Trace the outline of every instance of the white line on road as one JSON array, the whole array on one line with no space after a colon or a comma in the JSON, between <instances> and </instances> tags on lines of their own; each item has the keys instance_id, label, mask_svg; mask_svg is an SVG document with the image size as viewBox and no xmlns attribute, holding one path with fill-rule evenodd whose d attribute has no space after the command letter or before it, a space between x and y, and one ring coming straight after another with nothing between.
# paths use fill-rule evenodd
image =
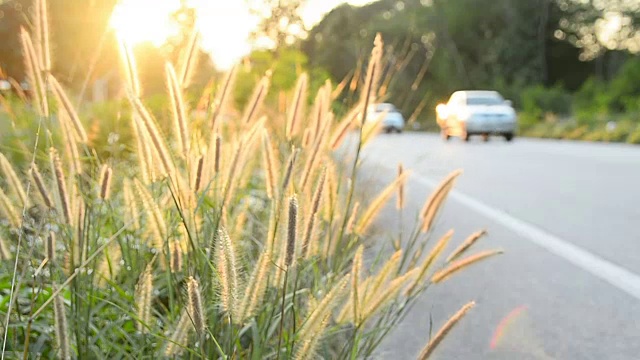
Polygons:
<instances>
[{"instance_id":1,"label":"white line on road","mask_svg":"<svg viewBox=\"0 0 640 360\"><path fill-rule=\"evenodd\" d=\"M517 233L532 242L597 277L640 300L640 276L633 273L590 252L570 243L531 224L510 215L500 210L487 205L468 195L454 190L449 194L450 198L470 208ZM436 187L438 183L429 179L414 174L412 178L422 184L432 188Z\"/></svg>"}]
</instances>

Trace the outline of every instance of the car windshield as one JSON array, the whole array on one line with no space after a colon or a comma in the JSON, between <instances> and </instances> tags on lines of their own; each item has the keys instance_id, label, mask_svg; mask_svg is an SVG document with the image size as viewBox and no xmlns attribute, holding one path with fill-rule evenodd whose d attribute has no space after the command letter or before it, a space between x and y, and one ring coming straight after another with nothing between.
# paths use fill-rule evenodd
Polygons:
<instances>
[{"instance_id":1,"label":"car windshield","mask_svg":"<svg viewBox=\"0 0 640 360\"><path fill-rule=\"evenodd\" d=\"M495 105L500 105L504 103L504 101L502 98L495 96L485 96L481 97L471 97L467 98L467 105L486 105L490 106Z\"/></svg>"},{"instance_id":2,"label":"car windshield","mask_svg":"<svg viewBox=\"0 0 640 360\"><path fill-rule=\"evenodd\" d=\"M377 112L393 112L395 109L394 105L390 104L382 103L384 104L377 104L374 111Z\"/></svg>"}]
</instances>

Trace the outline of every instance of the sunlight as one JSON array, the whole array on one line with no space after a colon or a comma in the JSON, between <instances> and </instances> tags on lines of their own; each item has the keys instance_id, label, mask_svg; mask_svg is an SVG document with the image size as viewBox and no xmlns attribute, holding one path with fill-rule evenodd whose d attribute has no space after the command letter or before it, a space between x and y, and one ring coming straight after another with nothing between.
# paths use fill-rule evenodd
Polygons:
<instances>
[{"instance_id":1,"label":"sunlight","mask_svg":"<svg viewBox=\"0 0 640 360\"><path fill-rule=\"evenodd\" d=\"M112 15L110 23L111 27L116 31L118 37L128 43L134 45L146 42L149 42L156 46L164 44L169 37L177 33L177 26L170 19L170 14L180 7L180 0L167 0L163 1L147 0L122 0L115 8Z\"/></svg>"},{"instance_id":2,"label":"sunlight","mask_svg":"<svg viewBox=\"0 0 640 360\"><path fill-rule=\"evenodd\" d=\"M250 33L255 27L258 21L251 15L243 2L232 1L228 2L215 2L203 0L190 0L186 5L195 8L197 16L196 25L201 33L203 51L210 54L216 66L220 69L227 69L251 51L251 46L247 39ZM177 25L171 21L170 14L180 8L181 0L168 0L164 1L150 0L123 0L115 7L111 20L111 26L116 32L119 38L132 45L148 42L156 46L160 46L179 31Z\"/></svg>"},{"instance_id":3,"label":"sunlight","mask_svg":"<svg viewBox=\"0 0 640 360\"><path fill-rule=\"evenodd\" d=\"M249 37L260 21L251 14L245 1L236 1L186 0L186 5L195 9L197 16L196 25L201 33L203 51L211 55L216 67L222 70L228 69L249 53L254 45L249 41ZM132 45L148 42L156 46L160 46L179 31L176 24L171 21L170 14L179 9L183 0L121 0L114 10L110 23L111 27L115 30L119 38ZM302 10L302 16L306 27L310 27L321 19L321 17L338 4L345 2L345 0L311 0ZM348 2L354 5L360 5L371 2L371 0L352 0Z\"/></svg>"}]
</instances>

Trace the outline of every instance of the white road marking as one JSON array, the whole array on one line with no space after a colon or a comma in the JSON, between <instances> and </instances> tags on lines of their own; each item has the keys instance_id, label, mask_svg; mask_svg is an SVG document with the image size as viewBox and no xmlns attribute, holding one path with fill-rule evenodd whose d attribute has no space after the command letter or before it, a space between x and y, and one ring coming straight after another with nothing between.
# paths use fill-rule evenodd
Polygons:
<instances>
[{"instance_id":1,"label":"white road marking","mask_svg":"<svg viewBox=\"0 0 640 360\"><path fill-rule=\"evenodd\" d=\"M512 216L500 210L487 205L472 197L453 189L449 194L449 198L461 204L466 206L517 233L533 243L564 259L585 271L605 281L619 289L640 300L640 277L634 273L554 235L527 222ZM423 185L433 188L437 186L438 182L414 174L410 177Z\"/></svg>"}]
</instances>

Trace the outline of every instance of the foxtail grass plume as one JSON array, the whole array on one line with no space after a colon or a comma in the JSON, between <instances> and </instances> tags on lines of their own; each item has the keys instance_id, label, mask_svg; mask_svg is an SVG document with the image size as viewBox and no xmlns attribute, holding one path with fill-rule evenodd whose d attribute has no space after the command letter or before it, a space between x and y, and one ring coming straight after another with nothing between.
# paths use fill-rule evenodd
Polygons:
<instances>
[{"instance_id":1,"label":"foxtail grass plume","mask_svg":"<svg viewBox=\"0 0 640 360\"><path fill-rule=\"evenodd\" d=\"M190 36L186 47L181 55L178 77L181 89L186 89L190 85L199 57L199 42L201 38L198 27L194 26Z\"/></svg>"},{"instance_id":2,"label":"foxtail grass plume","mask_svg":"<svg viewBox=\"0 0 640 360\"><path fill-rule=\"evenodd\" d=\"M180 272L182 268L183 258L183 250L180 241L174 240L170 242L169 250L170 248L170 266L171 272L175 274Z\"/></svg>"},{"instance_id":3,"label":"foxtail grass plume","mask_svg":"<svg viewBox=\"0 0 640 360\"><path fill-rule=\"evenodd\" d=\"M375 38L374 42L374 46L372 50L365 80L365 84L361 96L360 102L362 111L361 126L364 125L366 118L366 110L369 104L376 102L376 96L382 69L383 42L380 34L378 33Z\"/></svg>"},{"instance_id":4,"label":"foxtail grass plume","mask_svg":"<svg viewBox=\"0 0 640 360\"><path fill-rule=\"evenodd\" d=\"M58 198L60 202L61 208L64 219L67 224L71 224L71 214L69 192L68 194L67 187L65 177L60 160L59 156L57 152L54 148L50 148L50 157L52 169L55 176L56 185Z\"/></svg>"},{"instance_id":5,"label":"foxtail grass plume","mask_svg":"<svg viewBox=\"0 0 640 360\"><path fill-rule=\"evenodd\" d=\"M422 349L418 357L418 360L427 360L436 348L441 342L444 338L459 321L465 316L467 312L475 306L475 302L470 302L465 305L452 316L429 341L427 345Z\"/></svg>"},{"instance_id":6,"label":"foxtail grass plume","mask_svg":"<svg viewBox=\"0 0 640 360\"><path fill-rule=\"evenodd\" d=\"M388 284L385 287L368 298L366 303L364 304L361 316L364 322L381 309L385 307L387 304L395 299L397 299L402 290L406 287L408 283L414 280L420 269L413 269L406 273L397 277Z\"/></svg>"},{"instance_id":7,"label":"foxtail grass plume","mask_svg":"<svg viewBox=\"0 0 640 360\"><path fill-rule=\"evenodd\" d=\"M71 165L70 170L69 168L71 176L77 175L82 173L82 165L79 151L77 145L77 137L75 133L72 129L72 126L68 117L65 112L60 112L58 118L60 126L62 129L62 133L65 146L65 154L69 164Z\"/></svg>"},{"instance_id":8,"label":"foxtail grass plume","mask_svg":"<svg viewBox=\"0 0 640 360\"><path fill-rule=\"evenodd\" d=\"M78 265L84 262L87 256L86 252L87 248L85 245L84 233L85 225L85 219L86 209L83 203L75 208L76 212L75 223L74 225L76 229L74 233L74 246L73 244L74 252L74 264Z\"/></svg>"},{"instance_id":9,"label":"foxtail grass plume","mask_svg":"<svg viewBox=\"0 0 640 360\"><path fill-rule=\"evenodd\" d=\"M415 252L412 257L410 262L409 263L408 268L410 269L414 268L418 261L421 257L423 252L424 247L419 247ZM401 248L400 239L398 238L394 240L394 249L397 249L396 250Z\"/></svg>"},{"instance_id":10,"label":"foxtail grass plume","mask_svg":"<svg viewBox=\"0 0 640 360\"><path fill-rule=\"evenodd\" d=\"M135 119L138 115L134 113L132 116L132 127L137 147L137 155L141 174L144 184L150 184L154 178L153 158L149 144L150 140L147 140L145 136L146 132L141 126L141 121Z\"/></svg>"},{"instance_id":11,"label":"foxtail grass plume","mask_svg":"<svg viewBox=\"0 0 640 360\"><path fill-rule=\"evenodd\" d=\"M274 199L277 193L276 176L277 171L276 166L274 161L273 148L267 129L263 130L263 131L262 145L263 163L263 167L265 170L266 187L267 195L270 199Z\"/></svg>"},{"instance_id":12,"label":"foxtail grass plume","mask_svg":"<svg viewBox=\"0 0 640 360\"><path fill-rule=\"evenodd\" d=\"M174 357L179 355L183 350L186 347L188 338L190 331L194 328L192 324L191 318L186 307L182 312L178 322L168 342L164 352L164 355L168 357Z\"/></svg>"},{"instance_id":13,"label":"foxtail grass plume","mask_svg":"<svg viewBox=\"0 0 640 360\"><path fill-rule=\"evenodd\" d=\"M64 300L61 294L59 294L54 296L54 324L57 347L58 347L58 354L59 358L64 360L71 359L68 328ZM56 289L57 285L54 285L54 289Z\"/></svg>"},{"instance_id":14,"label":"foxtail grass plume","mask_svg":"<svg viewBox=\"0 0 640 360\"><path fill-rule=\"evenodd\" d=\"M204 155L201 155L198 159L195 171L194 182L192 187L193 191L197 192L201 190L202 183L203 179L204 165L205 162Z\"/></svg>"},{"instance_id":15,"label":"foxtail grass plume","mask_svg":"<svg viewBox=\"0 0 640 360\"><path fill-rule=\"evenodd\" d=\"M152 324L151 304L153 299L153 282L152 263L149 263L140 277L136 286L136 294L135 298L136 302L136 308L138 321L137 322L137 330L142 333L148 333L149 328Z\"/></svg>"},{"instance_id":16,"label":"foxtail grass plume","mask_svg":"<svg viewBox=\"0 0 640 360\"><path fill-rule=\"evenodd\" d=\"M404 208L405 200L405 190L404 183L403 183L399 185L398 190L397 200L396 204L396 208L399 210ZM404 165L400 164L398 166L398 177L402 176L404 171L403 166Z\"/></svg>"},{"instance_id":17,"label":"foxtail grass plume","mask_svg":"<svg viewBox=\"0 0 640 360\"><path fill-rule=\"evenodd\" d=\"M294 166L297 158L298 150L294 148L293 147L290 155L287 161L287 166L284 173L282 184L282 191L286 191L286 190L289 185Z\"/></svg>"},{"instance_id":18,"label":"foxtail grass plume","mask_svg":"<svg viewBox=\"0 0 640 360\"><path fill-rule=\"evenodd\" d=\"M49 263L55 263L56 259L56 236L54 232L50 230L49 234L46 239L45 244L45 253Z\"/></svg>"},{"instance_id":19,"label":"foxtail grass plume","mask_svg":"<svg viewBox=\"0 0 640 360\"><path fill-rule=\"evenodd\" d=\"M269 249L265 248L258 259L257 263L246 285L237 320L241 323L253 316L263 300L267 285L267 278L270 272L270 258Z\"/></svg>"},{"instance_id":20,"label":"foxtail grass plume","mask_svg":"<svg viewBox=\"0 0 640 360\"><path fill-rule=\"evenodd\" d=\"M359 304L360 302L358 297L362 295L358 293L358 289L360 285L360 280L362 269L364 246L361 244L356 251L355 255L353 259L352 269L351 276L351 295L353 306L353 312L352 316L355 324L359 324Z\"/></svg>"},{"instance_id":21,"label":"foxtail grass plume","mask_svg":"<svg viewBox=\"0 0 640 360\"><path fill-rule=\"evenodd\" d=\"M409 287L407 291L409 294L413 293L416 288L420 286L428 271L436 260L442 253L450 241L453 235L453 230L450 230L440 239L432 249L419 268L420 270L418 276L411 286Z\"/></svg>"},{"instance_id":22,"label":"foxtail grass plume","mask_svg":"<svg viewBox=\"0 0 640 360\"><path fill-rule=\"evenodd\" d=\"M201 295L200 288L198 281L192 277L189 277L186 282L187 287L188 309L190 315L194 325L194 327L199 336L203 336L205 331L206 323L205 315L203 307L203 303Z\"/></svg>"},{"instance_id":23,"label":"foxtail grass plume","mask_svg":"<svg viewBox=\"0 0 640 360\"><path fill-rule=\"evenodd\" d=\"M215 137L215 141L214 162L214 171L217 175L220 171L221 156L222 140L221 136L218 133Z\"/></svg>"},{"instance_id":24,"label":"foxtail grass plume","mask_svg":"<svg viewBox=\"0 0 640 360\"><path fill-rule=\"evenodd\" d=\"M322 129L315 140L313 148L307 159L303 172L302 178L300 182L300 188L305 189L307 185L309 180L315 172L315 169L319 159L318 153L319 154L321 149L325 143L325 135L328 130L328 124L324 123Z\"/></svg>"},{"instance_id":25,"label":"foxtail grass plume","mask_svg":"<svg viewBox=\"0 0 640 360\"><path fill-rule=\"evenodd\" d=\"M328 102L326 99L326 86L322 86L317 92L313 107L313 111L312 116L313 116L312 125L313 126L309 128L313 131L312 137L313 136L314 140L320 132L321 127L327 113L329 109L325 106Z\"/></svg>"},{"instance_id":26,"label":"foxtail grass plume","mask_svg":"<svg viewBox=\"0 0 640 360\"><path fill-rule=\"evenodd\" d=\"M234 194L237 184L238 180L236 177L239 168L242 169L242 167L240 164L246 144L242 138L236 145L234 155L229 166L229 168L226 179L224 189L223 206L228 205Z\"/></svg>"},{"instance_id":27,"label":"foxtail grass plume","mask_svg":"<svg viewBox=\"0 0 640 360\"><path fill-rule=\"evenodd\" d=\"M333 101L339 97L350 82L354 73L353 71L350 71L337 85L335 89L330 93L331 98L331 101Z\"/></svg>"},{"instance_id":28,"label":"foxtail grass plume","mask_svg":"<svg viewBox=\"0 0 640 360\"><path fill-rule=\"evenodd\" d=\"M318 211L319 211L325 185L327 174L326 168L322 173L315 191L313 195L311 206L306 223L305 232L303 237L302 252L302 256L306 257L309 252L309 247Z\"/></svg>"},{"instance_id":29,"label":"foxtail grass plume","mask_svg":"<svg viewBox=\"0 0 640 360\"><path fill-rule=\"evenodd\" d=\"M35 5L36 7L36 19L35 23L37 32L38 55L40 60L40 68L46 73L50 72L52 66L49 42L49 33L47 1L45 0L37 0Z\"/></svg>"},{"instance_id":30,"label":"foxtail grass plume","mask_svg":"<svg viewBox=\"0 0 640 360\"><path fill-rule=\"evenodd\" d=\"M382 287L389 281L392 276L398 272L400 261L402 258L403 252L401 249L396 251L386 263L382 267L376 275L367 286L363 295L363 303L370 299L374 296L381 291Z\"/></svg>"},{"instance_id":31,"label":"foxtail grass plume","mask_svg":"<svg viewBox=\"0 0 640 360\"><path fill-rule=\"evenodd\" d=\"M21 27L21 38L23 53L25 61L25 67L28 79L31 86L31 93L36 103L39 115L43 117L49 117L49 110L47 97L46 86L41 74L42 74L37 54L36 54L31 37L25 29Z\"/></svg>"},{"instance_id":32,"label":"foxtail grass plume","mask_svg":"<svg viewBox=\"0 0 640 360\"><path fill-rule=\"evenodd\" d=\"M112 173L112 169L106 164L102 166L100 174L100 192L99 197L103 200L107 200L110 195L111 185Z\"/></svg>"},{"instance_id":33,"label":"foxtail grass plume","mask_svg":"<svg viewBox=\"0 0 640 360\"><path fill-rule=\"evenodd\" d=\"M74 129L77 139L83 143L87 143L88 141L87 135L85 130L81 122L77 113L70 100L67 96L65 91L57 80L53 75L49 75L49 83L51 84L53 92L61 110L63 110L68 118L70 119Z\"/></svg>"},{"instance_id":34,"label":"foxtail grass plume","mask_svg":"<svg viewBox=\"0 0 640 360\"><path fill-rule=\"evenodd\" d=\"M23 103L27 103L28 101L25 91L21 85L14 78L10 77L6 80L8 80L14 90L15 90L18 97Z\"/></svg>"},{"instance_id":35,"label":"foxtail grass plume","mask_svg":"<svg viewBox=\"0 0 640 360\"><path fill-rule=\"evenodd\" d=\"M339 148L342 144L353 124L353 117L347 117L341 121L337 126L332 135L330 142L330 148L335 151Z\"/></svg>"},{"instance_id":36,"label":"foxtail grass plume","mask_svg":"<svg viewBox=\"0 0 640 360\"><path fill-rule=\"evenodd\" d=\"M373 221L393 194L406 180L409 173L405 172L399 176L378 195L364 213L357 225L355 230L357 234L364 234Z\"/></svg>"},{"instance_id":37,"label":"foxtail grass plume","mask_svg":"<svg viewBox=\"0 0 640 360\"><path fill-rule=\"evenodd\" d=\"M134 179L135 183L136 189L147 215L151 231L153 235L153 240L150 246L158 250L162 250L167 231L167 225L158 206L149 192L141 182L137 179Z\"/></svg>"},{"instance_id":38,"label":"foxtail grass plume","mask_svg":"<svg viewBox=\"0 0 640 360\"><path fill-rule=\"evenodd\" d=\"M307 148L311 142L312 138L311 132L311 128L305 128L303 135L301 145L302 143L302 148Z\"/></svg>"},{"instance_id":39,"label":"foxtail grass plume","mask_svg":"<svg viewBox=\"0 0 640 360\"><path fill-rule=\"evenodd\" d=\"M501 250L493 250L491 251L483 251L479 253L466 257L466 258L455 261L445 268L437 272L432 276L431 280L433 283L437 283L441 282L463 269L480 261L493 256L498 255L504 252Z\"/></svg>"},{"instance_id":40,"label":"foxtail grass plume","mask_svg":"<svg viewBox=\"0 0 640 360\"><path fill-rule=\"evenodd\" d=\"M308 75L305 72L298 77L295 89L294 97L287 115L286 132L286 137L289 141L296 134L299 122L300 122L304 112L304 105L306 102L306 95L308 84Z\"/></svg>"},{"instance_id":41,"label":"foxtail grass plume","mask_svg":"<svg viewBox=\"0 0 640 360\"><path fill-rule=\"evenodd\" d=\"M288 221L287 242L286 247L285 266L290 267L293 263L296 247L297 230L298 212L298 204L296 196L292 195L289 199L288 216Z\"/></svg>"},{"instance_id":42,"label":"foxtail grass plume","mask_svg":"<svg viewBox=\"0 0 640 360\"><path fill-rule=\"evenodd\" d=\"M219 279L221 286L221 294L223 309L230 314L234 314L238 298L238 282L237 265L235 249L231 240L225 229L218 230L218 243L216 247Z\"/></svg>"},{"instance_id":43,"label":"foxtail grass plume","mask_svg":"<svg viewBox=\"0 0 640 360\"><path fill-rule=\"evenodd\" d=\"M293 360L309 360L317 358L316 349L318 346L321 339L322 334L327 325L330 315L326 315L325 318L321 319L314 327L315 332L302 341L296 344L296 348L294 349Z\"/></svg>"},{"instance_id":44,"label":"foxtail grass plume","mask_svg":"<svg viewBox=\"0 0 640 360\"><path fill-rule=\"evenodd\" d=\"M225 114L227 109L228 104L235 82L237 71L238 66L234 65L230 71L227 74L224 80L222 88L217 92L216 97L213 104L214 109L213 109L211 121L211 129L213 135L217 130L217 126L219 118Z\"/></svg>"},{"instance_id":45,"label":"foxtail grass plume","mask_svg":"<svg viewBox=\"0 0 640 360\"><path fill-rule=\"evenodd\" d=\"M251 122L259 113L267 94L269 90L271 74L269 71L261 80L257 85L245 109L242 119L241 124L247 124Z\"/></svg>"},{"instance_id":46,"label":"foxtail grass plume","mask_svg":"<svg viewBox=\"0 0 640 360\"><path fill-rule=\"evenodd\" d=\"M458 247L447 257L446 262L450 262L456 259L472 246L478 240L482 237L488 233L484 229L473 233Z\"/></svg>"},{"instance_id":47,"label":"foxtail grass plume","mask_svg":"<svg viewBox=\"0 0 640 360\"><path fill-rule=\"evenodd\" d=\"M359 211L360 203L356 202L353 207L351 213L351 214L348 220L346 228L346 232L347 234L351 234L353 233L355 224L356 224L358 212Z\"/></svg>"},{"instance_id":48,"label":"foxtail grass plume","mask_svg":"<svg viewBox=\"0 0 640 360\"><path fill-rule=\"evenodd\" d=\"M134 119L140 123L140 128L146 130L148 137L151 141L153 146L152 147L160 160L163 167L163 175L166 175L175 173L168 148L153 118L147 109L138 98L131 98L135 111L138 116L134 115Z\"/></svg>"},{"instance_id":49,"label":"foxtail grass plume","mask_svg":"<svg viewBox=\"0 0 640 360\"><path fill-rule=\"evenodd\" d=\"M138 98L141 96L142 92L139 80L138 72L135 58L131 49L129 45L124 42L121 38L119 42L120 47L120 51L121 57L123 61L124 66L124 70L127 81L129 91L134 97Z\"/></svg>"},{"instance_id":50,"label":"foxtail grass plume","mask_svg":"<svg viewBox=\"0 0 640 360\"><path fill-rule=\"evenodd\" d=\"M27 196L21 183L15 171L10 163L6 157L0 152L0 168L5 177L8 186L12 193L14 193L19 199L22 206L28 206L29 202Z\"/></svg>"},{"instance_id":51,"label":"foxtail grass plume","mask_svg":"<svg viewBox=\"0 0 640 360\"><path fill-rule=\"evenodd\" d=\"M3 237L0 236L0 260L7 260L11 259L11 256L10 251Z\"/></svg>"},{"instance_id":52,"label":"foxtail grass plume","mask_svg":"<svg viewBox=\"0 0 640 360\"><path fill-rule=\"evenodd\" d=\"M182 154L185 159L189 159L190 143L190 139L186 108L182 93L182 88L178 80L173 66L167 62L165 66L165 69L167 80L166 79L170 99L172 107L172 111L174 123L174 128L176 135Z\"/></svg>"},{"instance_id":53,"label":"foxtail grass plume","mask_svg":"<svg viewBox=\"0 0 640 360\"><path fill-rule=\"evenodd\" d=\"M123 184L124 207L123 210L125 215L125 219L130 219L132 222L132 230L140 229L140 225L139 218L140 215L137 206L137 204L132 187L131 181L128 179L124 179Z\"/></svg>"},{"instance_id":54,"label":"foxtail grass plume","mask_svg":"<svg viewBox=\"0 0 640 360\"><path fill-rule=\"evenodd\" d=\"M314 347L308 345L316 343L322 333L325 323L330 316L333 310L345 293L345 289L351 276L347 275L338 281L310 313L304 322L298 333L298 340L296 349L294 349L294 358L304 358L304 356L310 356L314 351Z\"/></svg>"},{"instance_id":55,"label":"foxtail grass plume","mask_svg":"<svg viewBox=\"0 0 640 360\"><path fill-rule=\"evenodd\" d=\"M446 177L429 197L426 202L420 214L422 221L421 232L428 232L432 227L433 223L445 200L452 188L458 176L462 174L462 170L456 170Z\"/></svg>"}]
</instances>

